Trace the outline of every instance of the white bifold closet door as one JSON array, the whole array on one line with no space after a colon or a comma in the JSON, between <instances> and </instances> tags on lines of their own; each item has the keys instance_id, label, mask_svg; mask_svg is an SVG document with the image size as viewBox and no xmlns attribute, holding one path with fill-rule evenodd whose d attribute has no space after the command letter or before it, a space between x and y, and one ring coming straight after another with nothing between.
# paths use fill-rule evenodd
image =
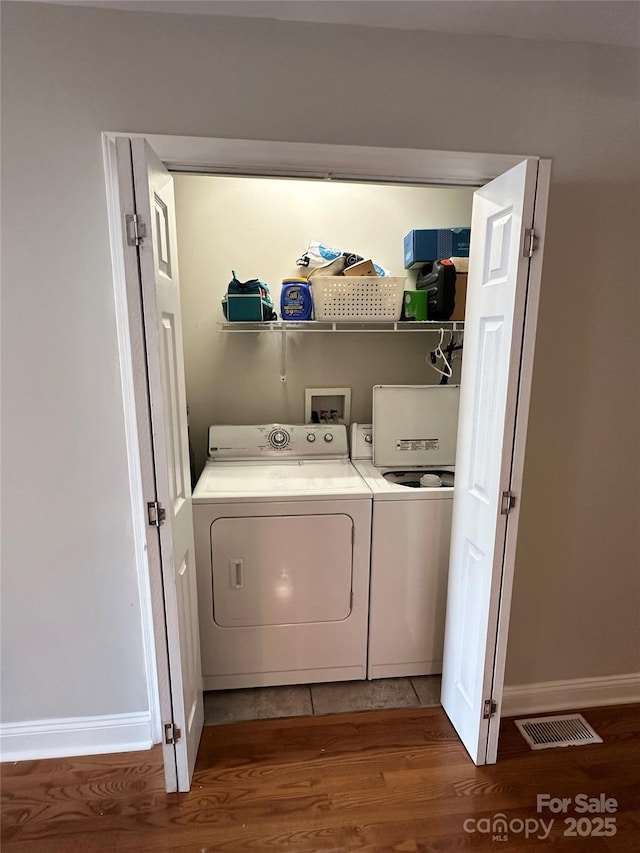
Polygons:
<instances>
[{"instance_id":1,"label":"white bifold closet door","mask_svg":"<svg viewBox=\"0 0 640 853\"><path fill-rule=\"evenodd\" d=\"M538 188L539 161L529 158L474 192L457 449L441 702L475 764L494 763L496 756L519 507L519 491L525 436L520 434L520 447L515 451L516 431L525 431L530 387L530 353L525 353L525 321L535 330L539 268L530 276L532 263L530 249L538 191L543 200L539 218L544 219L549 174Z\"/></svg>"},{"instance_id":2,"label":"white bifold closet door","mask_svg":"<svg viewBox=\"0 0 640 853\"><path fill-rule=\"evenodd\" d=\"M127 291L140 297L148 392L147 430L150 421L151 433L150 452L154 473L155 495L145 495L145 500L152 503L151 518L161 516L157 528L149 527L147 533L150 569L161 573L161 602L154 608L164 616L164 624L155 630L160 641L166 636L165 648L156 656L168 663L168 671L159 672L159 687L163 729L163 747L168 790L188 791L191 784L204 718L187 422L174 192L172 176L143 138L118 138L116 142L121 201L131 201L130 187L124 185L133 176L133 199L138 223L137 240L130 209L120 208L126 231L126 252L131 256L136 242L137 264L126 262ZM150 541L154 534L159 541Z\"/></svg>"}]
</instances>

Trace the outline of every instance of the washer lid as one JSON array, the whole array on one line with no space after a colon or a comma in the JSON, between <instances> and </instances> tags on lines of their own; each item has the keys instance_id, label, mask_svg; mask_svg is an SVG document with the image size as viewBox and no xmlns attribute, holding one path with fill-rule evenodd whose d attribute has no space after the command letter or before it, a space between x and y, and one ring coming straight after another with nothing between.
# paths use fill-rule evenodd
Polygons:
<instances>
[{"instance_id":1,"label":"washer lid","mask_svg":"<svg viewBox=\"0 0 640 853\"><path fill-rule=\"evenodd\" d=\"M275 463L237 462L232 463L208 462L194 490L192 500L194 504L235 501L310 499L326 499L345 496L352 498L371 497L371 493L363 479L348 460L330 461L286 461Z\"/></svg>"},{"instance_id":2,"label":"washer lid","mask_svg":"<svg viewBox=\"0 0 640 853\"><path fill-rule=\"evenodd\" d=\"M453 500L454 485L444 485L434 488L425 487L419 488L413 488L386 478L385 474L390 472L385 468L378 468L370 461L357 461L353 463L372 491L374 502L381 501L398 501ZM420 469L420 474L424 473L424 469Z\"/></svg>"},{"instance_id":3,"label":"washer lid","mask_svg":"<svg viewBox=\"0 0 640 853\"><path fill-rule=\"evenodd\" d=\"M427 467L454 465L457 439L457 428L460 385L448 385L410 386L406 385L379 385L373 387L373 461L376 466L395 467L399 468L423 466Z\"/></svg>"},{"instance_id":4,"label":"washer lid","mask_svg":"<svg viewBox=\"0 0 640 853\"><path fill-rule=\"evenodd\" d=\"M408 488L430 488L453 487L455 480L455 473L451 470L444 470L440 468L431 468L429 469L407 469L384 471L383 476L388 482Z\"/></svg>"}]
</instances>

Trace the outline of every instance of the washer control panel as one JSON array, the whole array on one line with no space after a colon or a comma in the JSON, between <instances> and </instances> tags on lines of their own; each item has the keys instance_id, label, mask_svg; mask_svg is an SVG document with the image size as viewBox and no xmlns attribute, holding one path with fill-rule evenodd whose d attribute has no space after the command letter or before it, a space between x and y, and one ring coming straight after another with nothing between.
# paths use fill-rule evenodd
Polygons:
<instances>
[{"instance_id":1,"label":"washer control panel","mask_svg":"<svg viewBox=\"0 0 640 853\"><path fill-rule=\"evenodd\" d=\"M355 423L351 425L351 460L368 460L372 459L373 451L373 430L371 424L359 424Z\"/></svg>"},{"instance_id":2,"label":"washer control panel","mask_svg":"<svg viewBox=\"0 0 640 853\"><path fill-rule=\"evenodd\" d=\"M318 458L335 459L348 458L347 430L345 425L323 424L289 425L272 424L266 425L232 426L211 426L209 430L208 458L233 461L257 459L286 459L297 460Z\"/></svg>"}]
</instances>

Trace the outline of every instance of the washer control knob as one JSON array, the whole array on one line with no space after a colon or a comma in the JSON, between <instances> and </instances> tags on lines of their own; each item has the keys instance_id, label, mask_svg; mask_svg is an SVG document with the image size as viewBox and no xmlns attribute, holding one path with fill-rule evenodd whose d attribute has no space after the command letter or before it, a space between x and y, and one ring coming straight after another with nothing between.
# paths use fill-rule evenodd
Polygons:
<instances>
[{"instance_id":1,"label":"washer control knob","mask_svg":"<svg viewBox=\"0 0 640 853\"><path fill-rule=\"evenodd\" d=\"M325 433L324 436L324 441L327 442L332 442L333 440L333 434L331 433Z\"/></svg>"},{"instance_id":2,"label":"washer control knob","mask_svg":"<svg viewBox=\"0 0 640 853\"><path fill-rule=\"evenodd\" d=\"M306 438L308 442L315 442L316 440L316 434L314 433L308 433Z\"/></svg>"},{"instance_id":3,"label":"washer control knob","mask_svg":"<svg viewBox=\"0 0 640 853\"><path fill-rule=\"evenodd\" d=\"M372 435L369 433L364 435L364 440L366 444L372 444Z\"/></svg>"},{"instance_id":4,"label":"washer control knob","mask_svg":"<svg viewBox=\"0 0 640 853\"><path fill-rule=\"evenodd\" d=\"M279 429L273 429L268 437L269 443L276 449L283 449L289 444L290 436L285 430Z\"/></svg>"}]
</instances>

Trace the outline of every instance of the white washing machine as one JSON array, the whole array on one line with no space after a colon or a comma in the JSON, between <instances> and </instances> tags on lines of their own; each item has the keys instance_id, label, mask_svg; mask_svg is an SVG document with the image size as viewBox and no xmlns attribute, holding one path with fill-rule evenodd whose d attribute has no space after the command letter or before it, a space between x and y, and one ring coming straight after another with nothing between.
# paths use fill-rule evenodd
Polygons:
<instances>
[{"instance_id":1,"label":"white washing machine","mask_svg":"<svg viewBox=\"0 0 640 853\"><path fill-rule=\"evenodd\" d=\"M375 386L373 390L373 425L352 425L352 461L373 492L370 610L367 677L371 679L441 673L442 664L457 432L459 386Z\"/></svg>"},{"instance_id":2,"label":"white washing machine","mask_svg":"<svg viewBox=\"0 0 640 853\"><path fill-rule=\"evenodd\" d=\"M366 679L371 510L371 492L349 460L346 426L340 425L211 426L209 433L209 459L192 495L204 690L358 679Z\"/></svg>"}]
</instances>

